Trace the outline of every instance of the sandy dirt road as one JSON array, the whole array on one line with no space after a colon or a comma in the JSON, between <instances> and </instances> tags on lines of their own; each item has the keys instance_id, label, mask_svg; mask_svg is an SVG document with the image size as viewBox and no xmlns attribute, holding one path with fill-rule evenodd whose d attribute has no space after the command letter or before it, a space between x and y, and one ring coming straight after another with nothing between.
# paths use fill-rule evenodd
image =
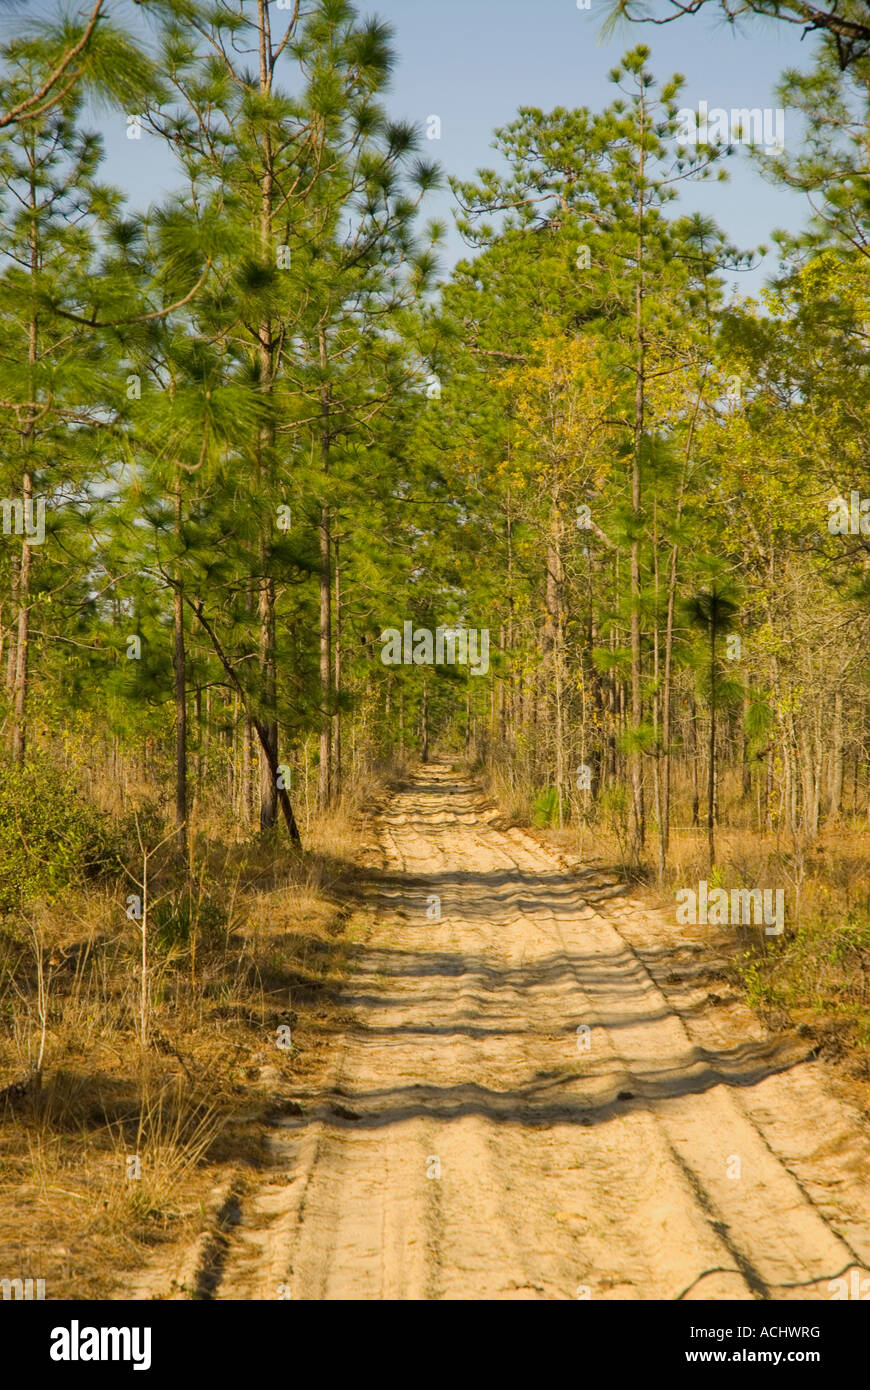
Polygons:
<instances>
[{"instance_id":1,"label":"sandy dirt road","mask_svg":"<svg viewBox=\"0 0 870 1390\"><path fill-rule=\"evenodd\" d=\"M737 1000L711 989L710 949L624 897L608 898L603 884L577 878L521 831L496 829L479 790L438 764L421 770L391 800L379 823L381 865L371 876L378 899L367 939L355 952L344 1001L353 1017L325 1088L301 1098L302 1114L284 1119L274 1139L275 1174L236 1214L210 1291L212 1297L256 1299L828 1299L851 1269L870 1279L870 1145L866 1126L797 1038L771 1039Z\"/></svg>"}]
</instances>

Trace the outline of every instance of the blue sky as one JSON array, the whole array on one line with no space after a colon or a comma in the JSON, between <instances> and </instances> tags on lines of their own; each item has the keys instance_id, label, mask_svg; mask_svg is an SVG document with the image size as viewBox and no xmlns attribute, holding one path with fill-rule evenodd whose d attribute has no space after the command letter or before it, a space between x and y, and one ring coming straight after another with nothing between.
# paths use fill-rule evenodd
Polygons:
<instances>
[{"instance_id":1,"label":"blue sky","mask_svg":"<svg viewBox=\"0 0 870 1390\"><path fill-rule=\"evenodd\" d=\"M576 0L382 0L376 11L395 25L400 60L393 85L393 102L398 113L423 119L432 112L442 117L442 140L431 143L449 173L469 178L477 167L498 162L491 146L493 128L510 122L520 104L543 108L584 105L598 110L618 95L607 75L627 49L644 41L652 50L649 67L662 80L679 71L687 79L681 103L692 107L705 98L711 107L773 106L775 84L785 67L807 65L813 53L789 26L756 22L740 35L717 19L701 15L660 27L625 25L604 43L600 36L609 0L592 0L589 11L577 10ZM742 248L768 242L773 226L800 226L806 214L804 196L768 185L754 168L745 150L728 160L730 182L687 188L682 205L710 212ZM756 291L776 266L770 255L766 267L737 277L747 291ZM447 261L465 253L462 242L454 230L447 245ZM797 119L786 114L786 140L798 134ZM441 202L446 212L450 202L449 194Z\"/></svg>"},{"instance_id":2,"label":"blue sky","mask_svg":"<svg viewBox=\"0 0 870 1390\"><path fill-rule=\"evenodd\" d=\"M678 71L687 78L682 104L692 106L705 99L711 107L774 106L773 88L784 67L810 65L812 40L800 44L800 31L785 25L755 20L738 33L711 14L686 18L668 26L624 26L604 43L599 36L610 0L590 0L590 10L578 10L576 0L381 0L369 6L361 0L357 8L388 20L394 27L398 61L387 103L392 114L423 123L433 113L442 118L441 140L423 143L449 173L469 178L479 166L497 163L491 144L494 127L510 122L520 105L603 107L616 95L607 74L627 49L642 41L652 48L650 67L661 80ZM803 196L768 185L743 151L729 161L730 182L688 188L681 205L710 212L739 246L749 248L768 240L774 226L798 227L806 216ZM106 176L129 192L133 204L144 208L173 186L172 163L155 138L128 141L122 119L96 112L93 123L103 131L107 151ZM451 195L446 191L428 200L427 213L448 222L450 232L443 256L444 271L466 251L452 224ZM31 0L13 8L19 19L0 18L0 35L19 27L21 15L42 15L55 8L52 0ZM756 292L776 266L772 254L762 268L736 277L743 290ZM117 0L112 7L142 26L142 9ZM786 145L798 139L797 119L786 111Z\"/></svg>"}]
</instances>

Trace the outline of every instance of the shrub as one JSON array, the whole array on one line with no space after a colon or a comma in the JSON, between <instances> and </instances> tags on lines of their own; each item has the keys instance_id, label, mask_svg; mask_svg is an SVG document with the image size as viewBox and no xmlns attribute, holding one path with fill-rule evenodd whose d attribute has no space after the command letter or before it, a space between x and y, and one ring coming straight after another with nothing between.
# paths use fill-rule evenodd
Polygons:
<instances>
[{"instance_id":1,"label":"shrub","mask_svg":"<svg viewBox=\"0 0 870 1390\"><path fill-rule=\"evenodd\" d=\"M558 824L560 799L555 786L549 786L537 798L533 805L533 818L534 824L540 827L548 827ZM568 818L563 815L563 820Z\"/></svg>"},{"instance_id":2,"label":"shrub","mask_svg":"<svg viewBox=\"0 0 870 1390\"><path fill-rule=\"evenodd\" d=\"M115 858L115 848L107 828L107 818L82 798L74 773L44 758L23 764L0 767L0 913L12 913L31 901L52 902L65 887L108 869Z\"/></svg>"},{"instance_id":3,"label":"shrub","mask_svg":"<svg viewBox=\"0 0 870 1390\"><path fill-rule=\"evenodd\" d=\"M224 943L228 928L228 915L222 903L208 893L192 893L185 888L167 894L155 902L149 913L149 934L154 948L165 953L190 946L193 934L200 946L208 947Z\"/></svg>"}]
</instances>

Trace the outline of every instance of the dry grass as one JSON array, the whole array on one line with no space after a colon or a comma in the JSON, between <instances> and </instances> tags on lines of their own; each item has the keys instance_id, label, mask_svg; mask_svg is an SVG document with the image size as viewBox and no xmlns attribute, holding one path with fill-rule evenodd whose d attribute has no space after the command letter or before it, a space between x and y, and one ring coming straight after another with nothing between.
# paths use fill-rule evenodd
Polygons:
<instances>
[{"instance_id":1,"label":"dry grass","mask_svg":"<svg viewBox=\"0 0 870 1390\"><path fill-rule=\"evenodd\" d=\"M312 820L304 853L292 850L280 834L247 840L211 806L203 808L195 831L190 894L192 929L173 936L172 904L178 872L168 853L154 856L150 947L147 959L147 1036L140 1027L142 941L140 923L125 916L126 879L68 890L51 906L38 906L0 924L0 1278L44 1278L47 1298L110 1296L124 1270L139 1266L151 1246L193 1234L203 1223L208 1194L225 1178L257 1172L265 1162L265 1112L276 1091L292 1091L318 1065L329 1034L329 1019L354 926L345 905L356 875L362 833L358 805L346 803L328 817Z\"/></svg>"}]
</instances>

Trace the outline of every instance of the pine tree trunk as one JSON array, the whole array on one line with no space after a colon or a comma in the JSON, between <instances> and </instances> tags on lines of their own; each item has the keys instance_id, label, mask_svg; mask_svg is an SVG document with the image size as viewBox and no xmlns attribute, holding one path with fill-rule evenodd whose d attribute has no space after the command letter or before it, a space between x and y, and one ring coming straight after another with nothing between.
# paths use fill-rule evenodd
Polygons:
<instances>
[{"instance_id":1,"label":"pine tree trunk","mask_svg":"<svg viewBox=\"0 0 870 1390\"><path fill-rule=\"evenodd\" d=\"M208 782L211 750L211 690L207 688L205 700L205 721L202 733L202 753L201 780L204 785Z\"/></svg>"},{"instance_id":2,"label":"pine tree trunk","mask_svg":"<svg viewBox=\"0 0 870 1390\"><path fill-rule=\"evenodd\" d=\"M325 505L321 509L319 532L320 548L320 605L319 628L320 656L320 692L321 710L319 784L318 795L321 809L325 809L330 803L332 789L331 760L331 706L332 702L331 643L331 580L330 521L328 509Z\"/></svg>"},{"instance_id":3,"label":"pine tree trunk","mask_svg":"<svg viewBox=\"0 0 870 1390\"><path fill-rule=\"evenodd\" d=\"M741 779L742 797L744 801L751 801L752 789L752 782L751 765L749 759L749 745L746 733L746 720L752 703L748 695L743 702L743 715L740 727L739 748L739 753L741 768Z\"/></svg>"},{"instance_id":4,"label":"pine tree trunk","mask_svg":"<svg viewBox=\"0 0 870 1390\"><path fill-rule=\"evenodd\" d=\"M339 563L339 549L337 539L334 543L335 559L335 625L334 648L334 688L335 710L333 718L334 733L333 742L332 794L335 799L340 798L342 789L342 756L340 700L342 673L341 644L341 597Z\"/></svg>"},{"instance_id":5,"label":"pine tree trunk","mask_svg":"<svg viewBox=\"0 0 870 1390\"><path fill-rule=\"evenodd\" d=\"M280 798L275 771L278 759L278 750L275 586L269 574L272 543L271 525L263 527L259 540L260 582L258 598L260 633L259 664L260 668L262 712L252 721L261 745L259 788L261 830L270 830L276 823ZM264 264L274 264L275 252L273 230L275 183L271 132L267 128L258 140L261 160L261 190L259 224L260 251ZM267 315L258 323L257 342L261 392L270 399L274 391L276 351L272 318ZM264 0L258 0L259 81L261 93L271 89L270 36L268 8ZM261 486L265 487L271 470L274 444L274 427L270 420L259 432L259 470Z\"/></svg>"},{"instance_id":6,"label":"pine tree trunk","mask_svg":"<svg viewBox=\"0 0 870 1390\"><path fill-rule=\"evenodd\" d=\"M565 784L565 760L564 749L563 704L564 699L561 654L557 647L555 671L555 722L556 742L555 746L557 811L559 829L563 827L563 799Z\"/></svg>"},{"instance_id":7,"label":"pine tree trunk","mask_svg":"<svg viewBox=\"0 0 870 1390\"><path fill-rule=\"evenodd\" d=\"M15 650L15 671L13 689L12 758L19 764L24 762L27 741L26 720L29 672L29 638L31 555L30 544L24 538L17 578L18 617ZM35 370L38 358L38 322L36 304L34 299L28 327L28 355L30 395L31 402L36 400ZM29 239L29 263L31 283L35 288L39 267L39 221L35 214L31 223ZM28 466L23 475L22 497L26 527L27 519L32 517L33 477ZM32 446L35 424L31 417L25 428L23 442L25 454ZM37 189L35 181L31 178L29 192L29 205L34 215L37 204Z\"/></svg>"},{"instance_id":8,"label":"pine tree trunk","mask_svg":"<svg viewBox=\"0 0 870 1390\"><path fill-rule=\"evenodd\" d=\"M183 614L183 596L179 586L174 592L174 638L176 745L176 853L180 863L187 860L187 731L185 649Z\"/></svg>"},{"instance_id":9,"label":"pine tree trunk","mask_svg":"<svg viewBox=\"0 0 870 1390\"><path fill-rule=\"evenodd\" d=\"M658 828L658 882L663 883L665 863L663 832L662 828L664 819L662 765L662 746L660 728L662 694L660 680L660 580L658 514L658 498L654 493L653 504L653 531L652 544L655 610L653 633L653 738L655 754L653 762L654 798Z\"/></svg>"},{"instance_id":10,"label":"pine tree trunk","mask_svg":"<svg viewBox=\"0 0 870 1390\"><path fill-rule=\"evenodd\" d=\"M504 749L507 732L506 723L506 713L505 664L504 660L506 639L505 626L501 623L499 629L500 672L498 696L498 733L500 745Z\"/></svg>"},{"instance_id":11,"label":"pine tree trunk","mask_svg":"<svg viewBox=\"0 0 870 1390\"><path fill-rule=\"evenodd\" d=\"M329 805L333 792L331 725L332 720L331 597L331 554L330 517L327 501L321 505L319 534L320 556L320 615L319 619L321 724L320 737L319 802L322 810ZM330 470L330 400L329 385L325 376L328 366L328 357L325 333L322 324L318 328L319 363L323 377L321 388L321 421L320 434L321 462L324 486Z\"/></svg>"},{"instance_id":12,"label":"pine tree trunk","mask_svg":"<svg viewBox=\"0 0 870 1390\"><path fill-rule=\"evenodd\" d=\"M14 689L16 665L16 642L15 627L10 623L8 634L8 648L5 681L7 693L11 702ZM11 579L10 588L11 608L12 614L17 614L18 594L18 575L20 567L20 560L16 555L11 562Z\"/></svg>"},{"instance_id":13,"label":"pine tree trunk","mask_svg":"<svg viewBox=\"0 0 870 1390\"><path fill-rule=\"evenodd\" d=\"M272 828L276 824L279 797L276 778L273 771L278 759L278 727L275 715L276 697L275 638L275 595L273 582L267 576L261 583L259 602L260 640L260 668L264 714L260 717L262 751L259 761L260 828L264 831ZM261 549L264 567L266 560L266 546ZM256 732L256 719L253 726Z\"/></svg>"},{"instance_id":14,"label":"pine tree trunk","mask_svg":"<svg viewBox=\"0 0 870 1390\"><path fill-rule=\"evenodd\" d=\"M249 716L245 711L242 728L242 732L240 792L240 809L244 823L250 824L252 817L252 728Z\"/></svg>"},{"instance_id":15,"label":"pine tree trunk","mask_svg":"<svg viewBox=\"0 0 870 1390\"><path fill-rule=\"evenodd\" d=\"M644 147L641 143L636 213L637 218L635 302L635 389L631 487L632 525L633 532L630 553L631 629L631 717L634 735L638 734L643 722L640 583L641 453L644 429L646 356L643 317L644 289L644 195L643 186L645 163ZM639 857L645 843L645 816L641 752L633 746L630 759L633 815L632 832L632 851L635 858Z\"/></svg>"},{"instance_id":16,"label":"pine tree trunk","mask_svg":"<svg viewBox=\"0 0 870 1390\"><path fill-rule=\"evenodd\" d=\"M710 721L708 783L708 805L707 826L709 865L711 869L715 863L714 829L716 770L716 622L711 614L710 631Z\"/></svg>"},{"instance_id":17,"label":"pine tree trunk","mask_svg":"<svg viewBox=\"0 0 870 1390\"><path fill-rule=\"evenodd\" d=\"M202 709L202 686L195 685L193 695L193 706L195 738L195 781L196 791L199 792L202 783L203 771L203 757L202 750L203 732Z\"/></svg>"},{"instance_id":18,"label":"pine tree trunk","mask_svg":"<svg viewBox=\"0 0 870 1390\"><path fill-rule=\"evenodd\" d=\"M25 538L22 544L17 587L18 617L15 650L15 671L13 689L12 756L15 763L23 763L26 751L26 714L28 685L31 547ZM25 474L23 482L23 497L25 509L32 504L32 479L30 474Z\"/></svg>"},{"instance_id":19,"label":"pine tree trunk","mask_svg":"<svg viewBox=\"0 0 870 1390\"><path fill-rule=\"evenodd\" d=\"M668 600L666 624L662 702L662 774L660 840L660 872L663 879L669 851L670 825L672 706L672 673L674 618L676 593L677 547L672 547L668 587ZM681 494L678 521L682 502Z\"/></svg>"}]
</instances>

